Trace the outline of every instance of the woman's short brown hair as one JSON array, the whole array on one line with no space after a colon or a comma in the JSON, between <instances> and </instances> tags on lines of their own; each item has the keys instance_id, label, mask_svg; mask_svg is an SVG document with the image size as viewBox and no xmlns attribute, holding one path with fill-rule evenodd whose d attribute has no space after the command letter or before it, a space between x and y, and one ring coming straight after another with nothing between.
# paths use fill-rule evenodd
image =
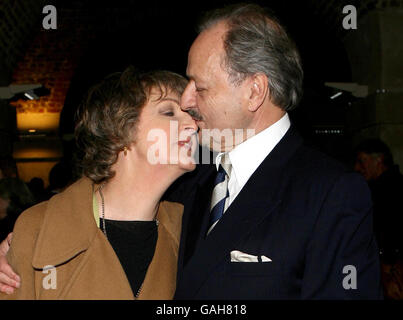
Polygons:
<instances>
[{"instance_id":1,"label":"woman's short brown hair","mask_svg":"<svg viewBox=\"0 0 403 320\"><path fill-rule=\"evenodd\" d=\"M160 99L170 92L182 94L187 84L187 80L179 74L167 71L153 71L145 73L137 72L133 67L129 67L125 71L109 75L103 81L91 88L76 114L77 120L75 135L78 147L81 154L79 164L82 173L96 183L106 181L114 176L112 165L117 161L118 153L134 141L133 130L137 123L142 109L149 99L151 90L156 89L160 91Z\"/></svg>"}]
</instances>

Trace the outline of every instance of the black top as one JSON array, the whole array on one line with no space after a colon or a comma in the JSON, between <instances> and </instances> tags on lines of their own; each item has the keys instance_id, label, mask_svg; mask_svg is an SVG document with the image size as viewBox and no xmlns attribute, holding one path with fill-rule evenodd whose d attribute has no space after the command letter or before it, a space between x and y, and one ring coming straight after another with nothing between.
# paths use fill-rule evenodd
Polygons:
<instances>
[{"instance_id":1,"label":"black top","mask_svg":"<svg viewBox=\"0 0 403 320\"><path fill-rule=\"evenodd\" d=\"M143 282L149 265L154 255L158 234L157 225L155 221L122 221L105 219L106 223L106 231L107 237L111 245L119 259L129 281L134 295L137 296L139 290ZM100 227L103 231L103 220L101 217L100 222Z\"/></svg>"}]
</instances>

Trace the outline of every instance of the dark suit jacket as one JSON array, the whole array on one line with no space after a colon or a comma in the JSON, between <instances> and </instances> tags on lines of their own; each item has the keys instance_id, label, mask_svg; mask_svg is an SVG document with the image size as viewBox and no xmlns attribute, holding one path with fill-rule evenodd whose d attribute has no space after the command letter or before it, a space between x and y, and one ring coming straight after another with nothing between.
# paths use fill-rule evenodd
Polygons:
<instances>
[{"instance_id":1,"label":"dark suit jacket","mask_svg":"<svg viewBox=\"0 0 403 320\"><path fill-rule=\"evenodd\" d=\"M369 190L365 181L360 175L348 171L339 163L304 145L293 125L254 173L210 234L206 237L210 198L216 171L213 165L201 165L191 176L194 182L193 186L182 182L181 194L184 198L185 209L179 256L176 299L377 299L382 297L380 281L379 256L372 228L372 210ZM246 253L259 256L264 255L270 258L273 262L230 262L231 250L239 250Z\"/></svg>"}]
</instances>

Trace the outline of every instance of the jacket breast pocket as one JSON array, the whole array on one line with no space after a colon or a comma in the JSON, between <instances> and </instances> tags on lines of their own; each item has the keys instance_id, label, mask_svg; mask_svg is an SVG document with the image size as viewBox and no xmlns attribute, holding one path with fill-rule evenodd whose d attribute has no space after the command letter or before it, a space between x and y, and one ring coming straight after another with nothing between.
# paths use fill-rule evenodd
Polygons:
<instances>
[{"instance_id":1,"label":"jacket breast pocket","mask_svg":"<svg viewBox=\"0 0 403 320\"><path fill-rule=\"evenodd\" d=\"M255 276L264 277L268 277L279 276L279 271L278 264L271 262L228 262L226 268L228 275L236 277L257 277Z\"/></svg>"},{"instance_id":2,"label":"jacket breast pocket","mask_svg":"<svg viewBox=\"0 0 403 320\"><path fill-rule=\"evenodd\" d=\"M243 299L251 299L255 300L266 299L270 299L273 297L280 296L282 279L281 271L277 264L273 264L272 262L257 263L253 262L228 262L226 265L226 274L221 280L222 287L226 289L226 299L232 300Z\"/></svg>"}]
</instances>

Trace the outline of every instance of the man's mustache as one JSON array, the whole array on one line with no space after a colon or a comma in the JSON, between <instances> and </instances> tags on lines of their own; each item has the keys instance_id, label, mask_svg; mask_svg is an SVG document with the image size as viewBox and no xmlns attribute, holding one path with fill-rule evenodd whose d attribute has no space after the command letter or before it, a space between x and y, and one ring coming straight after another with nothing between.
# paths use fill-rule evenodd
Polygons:
<instances>
[{"instance_id":1,"label":"man's mustache","mask_svg":"<svg viewBox=\"0 0 403 320\"><path fill-rule=\"evenodd\" d=\"M202 116L196 111L192 109L191 109L187 111L188 113L194 120L199 121L203 120Z\"/></svg>"}]
</instances>

